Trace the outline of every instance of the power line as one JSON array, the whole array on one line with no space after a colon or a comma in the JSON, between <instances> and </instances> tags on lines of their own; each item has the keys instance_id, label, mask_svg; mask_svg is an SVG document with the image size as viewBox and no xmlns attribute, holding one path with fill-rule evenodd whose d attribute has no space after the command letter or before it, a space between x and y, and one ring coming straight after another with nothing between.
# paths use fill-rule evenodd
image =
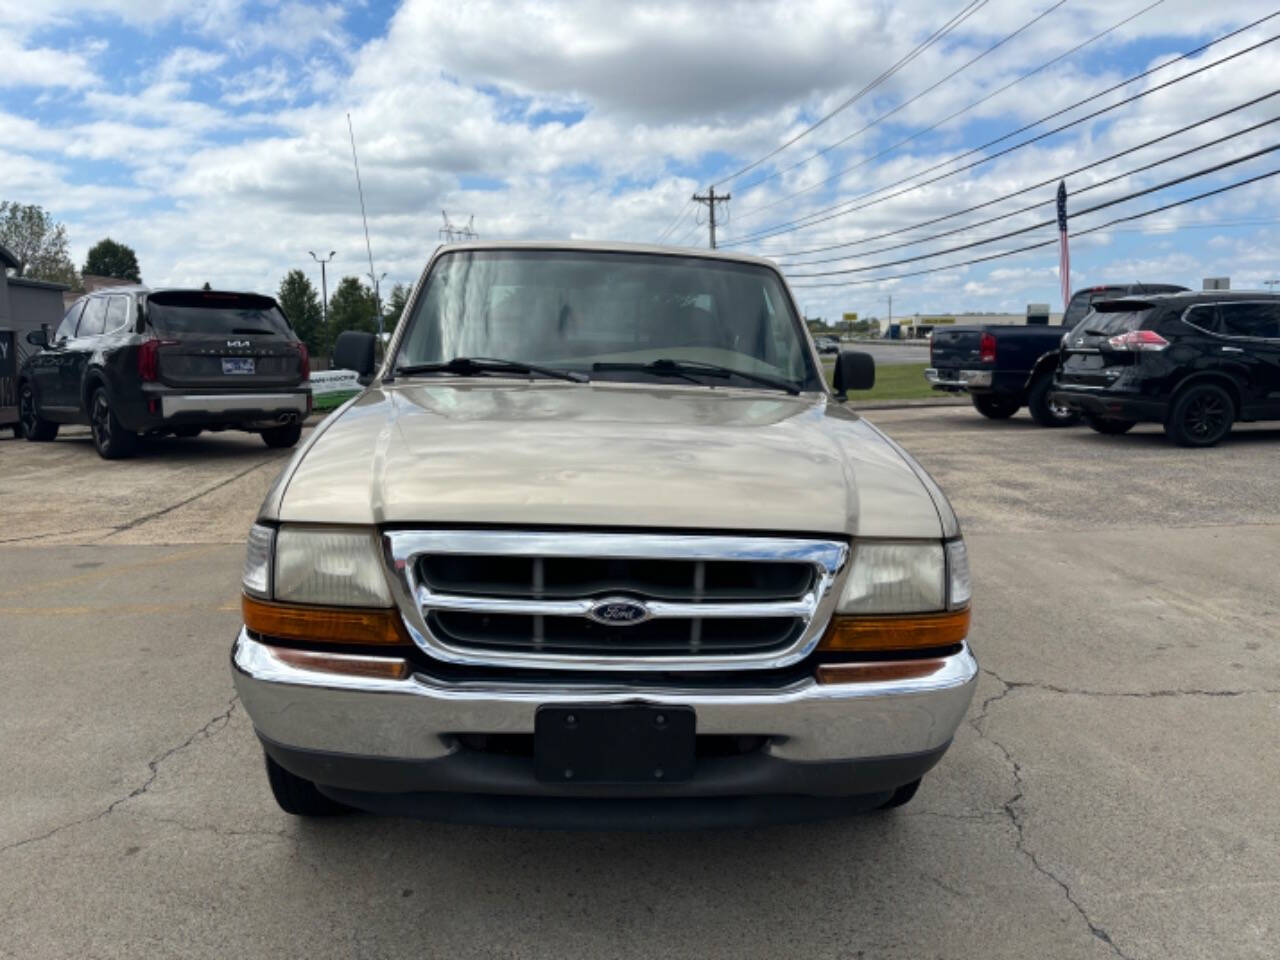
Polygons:
<instances>
[{"instance_id":1,"label":"power line","mask_svg":"<svg viewBox=\"0 0 1280 960\"><path fill-rule=\"evenodd\" d=\"M902 146L983 104L1011 88L1053 66L1087 46L1101 39L1164 2L1164 0L1157 0L1030 71L1021 75L992 92L943 118L935 123L916 132L864 161L842 170L831 177L765 204L740 212L739 216L749 216L778 205L805 193L813 191L834 181L851 171L895 151ZM863 131L858 131L833 146L842 144ZM875 123L893 114L894 110L872 122Z\"/></svg>"},{"instance_id":2,"label":"power line","mask_svg":"<svg viewBox=\"0 0 1280 960\"><path fill-rule=\"evenodd\" d=\"M990 141L881 187L790 221L767 228L736 240L731 246L741 246L755 241L809 227L906 194L974 168L1172 86L1252 52L1279 39L1280 35L1275 35L1227 56L1158 85L1139 92L1110 105L933 178L912 185L900 191L859 206L848 205L907 183L922 175L933 172L1096 99L1159 70L1164 69L1236 34L1239 30L1219 38L1163 64L1128 79ZM1245 30L1267 19L1280 15L1279 10L1240 30Z\"/></svg>"},{"instance_id":3,"label":"power line","mask_svg":"<svg viewBox=\"0 0 1280 960\"><path fill-rule=\"evenodd\" d=\"M971 59L919 93L890 110L874 118L858 130L818 150L809 156L786 167L777 170L739 189L745 191L783 175L829 152L870 129L914 103L955 77L1065 4L1067 0L1058 1ZM765 207L752 208L748 213L758 212ZM1156 6L1165 0L1157 0L1150 6Z\"/></svg>"},{"instance_id":4,"label":"power line","mask_svg":"<svg viewBox=\"0 0 1280 960\"><path fill-rule=\"evenodd\" d=\"M656 242L661 243L666 237L672 233L681 222L693 206L693 202L690 198L681 208L676 217L658 237Z\"/></svg>"},{"instance_id":5,"label":"power line","mask_svg":"<svg viewBox=\"0 0 1280 960\"><path fill-rule=\"evenodd\" d=\"M729 183L775 156L814 131L887 80L983 6L990 0L974 0L909 53L880 74L849 98L809 126L763 156L741 168L734 173L715 182L712 186L719 186Z\"/></svg>"},{"instance_id":6,"label":"power line","mask_svg":"<svg viewBox=\"0 0 1280 960\"><path fill-rule=\"evenodd\" d=\"M1054 238L1013 249L946 265L881 277L852 280L792 284L797 289L845 287L871 284L929 274L1010 257L1058 243L1058 239ZM1069 233L1069 237L1077 237L1102 231L1117 224L1136 220L1239 188L1280 174L1280 168L1250 178L1139 213L1117 218L1097 226Z\"/></svg>"},{"instance_id":7,"label":"power line","mask_svg":"<svg viewBox=\"0 0 1280 960\"><path fill-rule=\"evenodd\" d=\"M1110 162L1119 157L1217 120L1280 94L1279 89L1267 94L1143 143L988 201L914 225L880 234L875 237L832 246L827 250L860 245L875 239L903 233L1013 198ZM794 268L837 262L857 256L868 256L925 243L964 232L1014 217L1054 202L1050 199L1023 206L1011 211L927 236L866 251L860 254L845 254L828 258L790 263ZM1280 116L1269 119L1077 189L1072 195L1078 195L1171 162L1253 132L1280 121ZM775 259L788 259L800 254L778 255Z\"/></svg>"},{"instance_id":8,"label":"power line","mask_svg":"<svg viewBox=\"0 0 1280 960\"><path fill-rule=\"evenodd\" d=\"M1056 217L1023 227L942 250L864 266L808 273L792 273L788 275L800 278L812 278L859 273L942 256L1017 236L1055 224ZM1082 216L1222 170L1280 150L1280 142L1232 159L1075 212L1072 217Z\"/></svg>"}]
</instances>

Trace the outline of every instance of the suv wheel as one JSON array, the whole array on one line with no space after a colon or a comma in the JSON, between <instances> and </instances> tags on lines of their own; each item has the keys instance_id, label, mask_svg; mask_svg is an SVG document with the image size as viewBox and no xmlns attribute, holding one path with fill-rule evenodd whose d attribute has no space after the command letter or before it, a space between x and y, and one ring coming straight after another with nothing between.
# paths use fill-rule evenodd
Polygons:
<instances>
[{"instance_id":1,"label":"suv wheel","mask_svg":"<svg viewBox=\"0 0 1280 960\"><path fill-rule=\"evenodd\" d=\"M105 388L99 386L93 394L90 404L90 424L94 445L100 455L105 459L119 459L129 457L137 450L138 435L124 428L111 409Z\"/></svg>"},{"instance_id":2,"label":"suv wheel","mask_svg":"<svg viewBox=\"0 0 1280 960\"><path fill-rule=\"evenodd\" d=\"M993 394L974 394L970 396L974 407L986 418L998 420L1007 419L1015 414L1021 406L1012 399Z\"/></svg>"},{"instance_id":3,"label":"suv wheel","mask_svg":"<svg viewBox=\"0 0 1280 960\"><path fill-rule=\"evenodd\" d=\"M21 387L19 397L19 422L15 430L15 436L25 437L28 441L43 442L53 441L56 437L59 427L57 423L45 420L39 416L33 386L28 382L24 382Z\"/></svg>"},{"instance_id":4,"label":"suv wheel","mask_svg":"<svg viewBox=\"0 0 1280 960\"><path fill-rule=\"evenodd\" d=\"M879 810L889 810L905 805L914 797L921 784L923 778L919 778L909 783L898 787L893 793L890 798L878 807Z\"/></svg>"},{"instance_id":5,"label":"suv wheel","mask_svg":"<svg viewBox=\"0 0 1280 960\"><path fill-rule=\"evenodd\" d=\"M262 439L269 448L289 448L294 446L300 438L302 428L300 424L290 424L282 426L270 428L261 431Z\"/></svg>"},{"instance_id":6,"label":"suv wheel","mask_svg":"<svg viewBox=\"0 0 1280 960\"><path fill-rule=\"evenodd\" d=\"M1045 427L1062 427L1073 426L1079 423L1080 417L1077 412L1065 406L1051 402L1048 395L1052 387L1052 375L1041 375L1033 383L1029 391L1027 405L1029 414L1038 425Z\"/></svg>"},{"instance_id":7,"label":"suv wheel","mask_svg":"<svg viewBox=\"0 0 1280 960\"><path fill-rule=\"evenodd\" d=\"M284 812L297 816L312 817L340 815L351 812L350 808L327 797L319 791L314 783L291 773L264 754L267 776L275 801Z\"/></svg>"},{"instance_id":8,"label":"suv wheel","mask_svg":"<svg viewBox=\"0 0 1280 960\"><path fill-rule=\"evenodd\" d=\"M1104 418L1089 414L1085 414L1084 420L1091 429L1101 434L1112 435L1118 435L1126 433L1136 425L1136 421Z\"/></svg>"},{"instance_id":9,"label":"suv wheel","mask_svg":"<svg viewBox=\"0 0 1280 960\"><path fill-rule=\"evenodd\" d=\"M1205 383L1189 387L1177 396L1169 412L1165 425L1166 435L1178 445L1190 447L1208 447L1216 444L1230 432L1235 418L1234 402L1228 392L1215 384Z\"/></svg>"}]
</instances>

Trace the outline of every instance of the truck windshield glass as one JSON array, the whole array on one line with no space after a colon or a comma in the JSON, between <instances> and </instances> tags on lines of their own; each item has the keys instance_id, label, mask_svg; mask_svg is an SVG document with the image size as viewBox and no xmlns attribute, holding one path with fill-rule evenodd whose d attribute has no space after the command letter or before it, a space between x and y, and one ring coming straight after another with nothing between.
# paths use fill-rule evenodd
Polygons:
<instances>
[{"instance_id":1,"label":"truck windshield glass","mask_svg":"<svg viewBox=\"0 0 1280 960\"><path fill-rule=\"evenodd\" d=\"M268 334L287 335L290 330L287 320L273 300L262 296L195 292L191 293L156 293L148 298L148 321L157 332L167 334L199 333L220 335L241 334Z\"/></svg>"},{"instance_id":2,"label":"truck windshield glass","mask_svg":"<svg viewBox=\"0 0 1280 960\"><path fill-rule=\"evenodd\" d=\"M649 381L668 379L658 369L641 368L656 359L717 365L781 380L802 389L817 389L819 382L804 350L798 322L776 274L765 267L699 258L610 252L510 251L468 251L446 254L433 267L395 359L394 369L447 361L459 357L494 357L588 374L594 379ZM622 364L628 368L600 370L595 364ZM708 383L725 383L722 376Z\"/></svg>"}]
</instances>

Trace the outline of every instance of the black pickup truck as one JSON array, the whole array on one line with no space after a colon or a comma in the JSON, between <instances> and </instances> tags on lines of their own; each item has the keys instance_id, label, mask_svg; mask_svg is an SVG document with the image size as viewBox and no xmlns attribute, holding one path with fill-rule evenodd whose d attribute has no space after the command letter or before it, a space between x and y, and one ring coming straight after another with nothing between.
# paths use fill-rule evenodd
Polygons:
<instances>
[{"instance_id":1,"label":"black pickup truck","mask_svg":"<svg viewBox=\"0 0 1280 960\"><path fill-rule=\"evenodd\" d=\"M937 391L968 392L977 411L991 419L1007 419L1025 405L1037 424L1050 427L1073 425L1080 420L1077 411L1050 401L1049 394L1058 361L1058 351L1063 335L1083 319L1093 302L1136 294L1173 293L1188 289L1178 285L1137 283L1102 285L1082 289L1073 294L1060 326L1041 323L935 328L931 339L930 364L924 375Z\"/></svg>"}]
</instances>

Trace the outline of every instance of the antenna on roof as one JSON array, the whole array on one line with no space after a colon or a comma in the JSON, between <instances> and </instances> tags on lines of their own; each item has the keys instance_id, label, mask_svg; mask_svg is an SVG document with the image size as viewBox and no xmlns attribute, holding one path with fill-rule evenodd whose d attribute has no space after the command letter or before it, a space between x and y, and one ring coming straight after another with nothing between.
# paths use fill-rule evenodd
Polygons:
<instances>
[{"instance_id":1,"label":"antenna on roof","mask_svg":"<svg viewBox=\"0 0 1280 960\"><path fill-rule=\"evenodd\" d=\"M369 263L369 275L371 279L377 277L373 260L364 199L352 124L349 111L346 115L348 123L353 159L353 163L360 202L364 232ZM374 293L376 319L379 337L377 342L381 343L383 331L383 319L381 307L379 302L377 284L375 280Z\"/></svg>"}]
</instances>

